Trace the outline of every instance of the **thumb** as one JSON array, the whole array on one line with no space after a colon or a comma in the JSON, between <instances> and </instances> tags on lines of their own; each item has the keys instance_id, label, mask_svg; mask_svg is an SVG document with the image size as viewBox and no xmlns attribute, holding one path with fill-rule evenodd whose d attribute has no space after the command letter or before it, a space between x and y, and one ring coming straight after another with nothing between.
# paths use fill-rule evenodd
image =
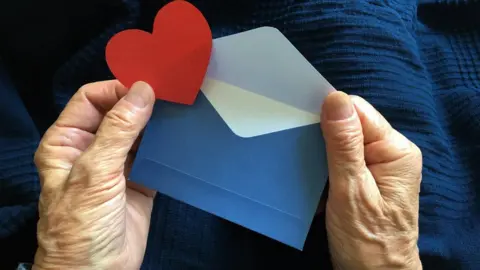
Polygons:
<instances>
[{"instance_id":1,"label":"thumb","mask_svg":"<svg viewBox=\"0 0 480 270\"><path fill-rule=\"evenodd\" d=\"M134 144L140 133L144 128L151 115L155 99L152 88L146 83L142 82L136 82L131 88L127 94L115 104L113 108L107 112L99 127L94 140L90 146L77 161L73 169L82 170L81 174L89 173L89 182L104 181L106 179L113 179L123 174L126 160L129 152Z\"/></svg>"},{"instance_id":2,"label":"thumb","mask_svg":"<svg viewBox=\"0 0 480 270\"><path fill-rule=\"evenodd\" d=\"M351 98L346 94L337 90L326 97L322 109L322 116L321 123L326 145L330 185L330 194L334 196L336 195L345 196L355 196L359 194L373 194L378 193L378 189L365 164L364 151L364 139L362 125Z\"/></svg>"}]
</instances>

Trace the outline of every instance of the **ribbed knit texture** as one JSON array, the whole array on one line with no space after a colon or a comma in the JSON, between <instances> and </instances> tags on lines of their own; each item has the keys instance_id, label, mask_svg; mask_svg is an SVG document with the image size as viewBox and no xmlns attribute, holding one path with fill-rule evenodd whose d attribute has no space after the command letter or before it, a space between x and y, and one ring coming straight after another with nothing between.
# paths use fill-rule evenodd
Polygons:
<instances>
[{"instance_id":1,"label":"ribbed knit texture","mask_svg":"<svg viewBox=\"0 0 480 270\"><path fill-rule=\"evenodd\" d=\"M0 245L3 251L8 250L8 254L0 255L0 270L5 263L8 267L15 265L15 261L31 260L34 253L36 243L35 234L35 225L37 214L37 203L40 190L37 173L33 163L33 154L40 138L35 126L11 82L0 58Z\"/></svg>"},{"instance_id":2,"label":"ribbed knit texture","mask_svg":"<svg viewBox=\"0 0 480 270\"><path fill-rule=\"evenodd\" d=\"M192 2L203 11L210 24L215 38L266 25L278 28L335 87L348 93L362 96L370 102L402 133L417 144L423 151L424 161L420 208L420 233L419 248L425 269L480 269L480 181L480 2L472 0L429 1L387 0L323 0L244 0L200 0ZM194 208L159 195L156 200L147 252L142 269L263 269L267 266L275 267L290 266L294 269L330 269L323 217L319 216L313 226L304 252L299 252ZM31 162L33 145L38 144L38 134L28 115L11 108L16 97L8 96L0 111L2 119L12 119L14 113L19 121L0 121L0 203L5 206L0 209L0 238L20 230L25 220L35 216L32 203L38 190ZM84 83L111 78L104 60L104 46L112 34L125 28L134 27L150 30L154 15L165 1L153 1L141 4L135 0L111 1L124 10L99 37L91 40L59 68L53 80L53 90L58 111L62 108L70 96ZM18 133L26 138L20 142ZM1 88L13 88L2 83Z\"/></svg>"}]
</instances>

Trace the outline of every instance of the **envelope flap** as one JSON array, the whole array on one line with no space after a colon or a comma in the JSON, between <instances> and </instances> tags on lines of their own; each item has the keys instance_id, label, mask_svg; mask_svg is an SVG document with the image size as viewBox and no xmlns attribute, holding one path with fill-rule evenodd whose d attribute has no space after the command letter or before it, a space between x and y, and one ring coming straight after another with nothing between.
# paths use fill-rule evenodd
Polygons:
<instances>
[{"instance_id":1,"label":"envelope flap","mask_svg":"<svg viewBox=\"0 0 480 270\"><path fill-rule=\"evenodd\" d=\"M318 114L314 114L271 99L238 87L222 82L211 79L205 79L202 88L202 92L220 116L231 130L238 136L245 138L257 136L318 123L320 122L320 118Z\"/></svg>"},{"instance_id":2,"label":"envelope flap","mask_svg":"<svg viewBox=\"0 0 480 270\"><path fill-rule=\"evenodd\" d=\"M263 27L226 37L214 40L211 59L206 77L227 83L289 105L304 111L319 114L321 105L326 95L334 89L326 80L288 40L280 31L271 27Z\"/></svg>"}]
</instances>

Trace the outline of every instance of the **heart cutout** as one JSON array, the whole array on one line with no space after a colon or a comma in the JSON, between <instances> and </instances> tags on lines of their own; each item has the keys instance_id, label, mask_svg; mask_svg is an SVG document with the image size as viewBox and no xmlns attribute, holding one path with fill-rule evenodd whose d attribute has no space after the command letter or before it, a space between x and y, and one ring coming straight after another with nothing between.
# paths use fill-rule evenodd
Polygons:
<instances>
[{"instance_id":1,"label":"heart cutout","mask_svg":"<svg viewBox=\"0 0 480 270\"><path fill-rule=\"evenodd\" d=\"M157 99L184 104L193 104L201 86L207 70L212 50L212 35L208 23L200 11L187 1L177 0L166 4L157 14L154 22L152 34L138 29L125 30L112 37L106 47L106 61L112 73L121 83L130 88L135 81L145 81L153 88Z\"/></svg>"}]
</instances>

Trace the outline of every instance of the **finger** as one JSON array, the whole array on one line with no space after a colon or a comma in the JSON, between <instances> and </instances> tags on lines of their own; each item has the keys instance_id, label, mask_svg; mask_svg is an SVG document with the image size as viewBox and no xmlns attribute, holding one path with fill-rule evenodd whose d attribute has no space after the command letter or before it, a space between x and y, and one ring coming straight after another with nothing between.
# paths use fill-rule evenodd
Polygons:
<instances>
[{"instance_id":1,"label":"finger","mask_svg":"<svg viewBox=\"0 0 480 270\"><path fill-rule=\"evenodd\" d=\"M118 81L104 81L88 84L81 87L68 103L56 121L45 133L35 154L34 160L40 175L40 183L44 191L46 191L62 185L68 177L72 166L74 162L91 143L94 138L94 134L105 112L111 109L120 98L126 94L127 89L121 85ZM50 175L54 176L55 181L50 181L49 186L45 186L44 179L51 179Z\"/></svg>"},{"instance_id":2,"label":"finger","mask_svg":"<svg viewBox=\"0 0 480 270\"><path fill-rule=\"evenodd\" d=\"M406 201L408 194L418 195L420 184L422 164L421 152L418 147L391 126L388 122L375 108L362 98L358 97L352 97L358 115L362 124L365 144L364 156L368 167L374 177L381 192L388 197L394 197L398 202Z\"/></svg>"},{"instance_id":3,"label":"finger","mask_svg":"<svg viewBox=\"0 0 480 270\"><path fill-rule=\"evenodd\" d=\"M351 98L353 102L361 123L363 130L365 149L364 153L366 162L368 165L372 164L385 163L401 159L414 151L415 146L405 137L393 128L383 116L370 104L362 98L357 96L352 96Z\"/></svg>"},{"instance_id":4,"label":"finger","mask_svg":"<svg viewBox=\"0 0 480 270\"><path fill-rule=\"evenodd\" d=\"M356 111L353 103L349 96L343 92L337 91L328 95L324 102L322 109L322 118L321 123L326 145L329 176L329 202L347 203L350 208L355 208L355 205L362 201L366 201L373 205L377 203L380 197L379 191L376 185L375 181L366 167L364 156L364 137L361 123Z\"/></svg>"},{"instance_id":5,"label":"finger","mask_svg":"<svg viewBox=\"0 0 480 270\"><path fill-rule=\"evenodd\" d=\"M40 143L35 156L35 162L39 171L43 171L43 168L69 170L76 159L90 144L93 140L95 131L96 131L105 112L111 109L120 98L126 94L127 89L121 85L118 81L105 81L85 85L79 89L66 106L56 121L45 133ZM57 151L63 151L60 155ZM62 146L62 150L57 148ZM64 150L69 147L68 151Z\"/></svg>"},{"instance_id":6,"label":"finger","mask_svg":"<svg viewBox=\"0 0 480 270\"><path fill-rule=\"evenodd\" d=\"M58 129L51 127L46 132L34 156L34 161L40 176L40 185L44 193L52 191L52 192L63 185L67 179L74 162L76 161L81 154L83 150L87 148L89 144L93 141L94 135L77 129Z\"/></svg>"},{"instance_id":7,"label":"finger","mask_svg":"<svg viewBox=\"0 0 480 270\"><path fill-rule=\"evenodd\" d=\"M151 115L155 99L152 88L147 84L143 82L137 82L132 87L128 94L119 101L111 110L107 112L97 131L95 139L90 146L74 165L74 170L86 171L90 175L89 180L93 184L99 181L106 181L114 179L123 174L127 157L129 152ZM85 172L80 172L80 174L85 174Z\"/></svg>"},{"instance_id":8,"label":"finger","mask_svg":"<svg viewBox=\"0 0 480 270\"><path fill-rule=\"evenodd\" d=\"M116 80L111 80L87 84L81 87L69 102L55 123L56 126L74 128L93 133L95 133L99 126L104 116L121 98L127 94L128 89Z\"/></svg>"},{"instance_id":9,"label":"finger","mask_svg":"<svg viewBox=\"0 0 480 270\"><path fill-rule=\"evenodd\" d=\"M52 170L70 170L74 160L80 155L83 150L87 148L89 144L93 141L94 135L78 129L56 128L52 125L45 133L36 151L34 160L38 170L41 172L45 169Z\"/></svg>"}]
</instances>

